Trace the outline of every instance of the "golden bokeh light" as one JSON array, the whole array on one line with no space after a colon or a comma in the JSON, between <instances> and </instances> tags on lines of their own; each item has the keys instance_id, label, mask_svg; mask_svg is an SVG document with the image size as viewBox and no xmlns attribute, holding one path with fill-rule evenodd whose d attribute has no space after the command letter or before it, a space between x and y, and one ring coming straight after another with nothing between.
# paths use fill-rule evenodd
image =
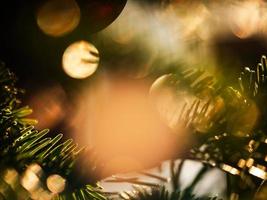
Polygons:
<instances>
[{"instance_id":1,"label":"golden bokeh light","mask_svg":"<svg viewBox=\"0 0 267 200\"><path fill-rule=\"evenodd\" d=\"M63 55L62 62L64 71L71 77L74 78L79 79L83 79L88 77L94 73L97 69L99 62L99 53L95 46L85 41L79 41L70 45L65 51Z\"/></svg>"},{"instance_id":2,"label":"golden bokeh light","mask_svg":"<svg viewBox=\"0 0 267 200\"><path fill-rule=\"evenodd\" d=\"M80 19L80 10L75 0L48 0L40 7L37 13L37 23L40 29L46 34L51 36L58 37L66 34L72 31L78 26Z\"/></svg>"},{"instance_id":3,"label":"golden bokeh light","mask_svg":"<svg viewBox=\"0 0 267 200\"><path fill-rule=\"evenodd\" d=\"M225 164L221 164L221 169L231 174L235 175L239 175L240 173L241 172L237 169L229 165Z\"/></svg>"},{"instance_id":4,"label":"golden bokeh light","mask_svg":"<svg viewBox=\"0 0 267 200\"><path fill-rule=\"evenodd\" d=\"M246 38L257 32L261 27L261 17L260 13L262 9L261 6L261 2L257 0L252 1L250 0L251 1L246 1L232 6L232 10L230 7L229 11L232 13L235 13L234 18L232 15L230 22L231 28L233 32L237 37L242 38Z\"/></svg>"},{"instance_id":5,"label":"golden bokeh light","mask_svg":"<svg viewBox=\"0 0 267 200\"><path fill-rule=\"evenodd\" d=\"M266 171L257 167L253 166L249 169L249 173L255 176L264 180L265 180L267 179L267 175Z\"/></svg>"},{"instance_id":6,"label":"golden bokeh light","mask_svg":"<svg viewBox=\"0 0 267 200\"><path fill-rule=\"evenodd\" d=\"M37 171L33 171L30 166L25 172L21 180L21 184L25 189L31 193L35 192L37 190L41 187L41 182ZM33 168L36 169L38 168Z\"/></svg>"},{"instance_id":7,"label":"golden bokeh light","mask_svg":"<svg viewBox=\"0 0 267 200\"><path fill-rule=\"evenodd\" d=\"M37 164L35 163L28 166L20 179L20 182L21 184L28 193L27 195L29 195L28 198L35 200L52 200L55 196L58 193L52 193L45 188L43 183L42 179L44 175L43 169ZM52 184L58 184L58 180L53 179L54 183ZM9 172L9 180L11 176L12 178L14 172L13 171L11 175Z\"/></svg>"},{"instance_id":8,"label":"golden bokeh light","mask_svg":"<svg viewBox=\"0 0 267 200\"><path fill-rule=\"evenodd\" d=\"M47 186L50 191L54 194L57 194L63 192L65 188L66 184L66 180L62 177L59 175L55 174L53 175L52 175L48 177L46 183L47 181Z\"/></svg>"},{"instance_id":9,"label":"golden bokeh light","mask_svg":"<svg viewBox=\"0 0 267 200\"><path fill-rule=\"evenodd\" d=\"M13 189L15 188L17 184L19 179L19 175L17 171L13 169L10 169L6 170L3 177L4 181L10 185Z\"/></svg>"}]
</instances>

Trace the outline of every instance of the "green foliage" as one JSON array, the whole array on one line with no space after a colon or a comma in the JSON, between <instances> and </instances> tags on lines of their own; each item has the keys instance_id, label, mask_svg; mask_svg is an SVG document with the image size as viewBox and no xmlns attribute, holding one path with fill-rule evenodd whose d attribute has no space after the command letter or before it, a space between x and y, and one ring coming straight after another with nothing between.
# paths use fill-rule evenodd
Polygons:
<instances>
[{"instance_id":1,"label":"green foliage","mask_svg":"<svg viewBox=\"0 0 267 200\"><path fill-rule=\"evenodd\" d=\"M252 199L257 189L265 178L256 174L251 172L250 169L257 166L262 167L264 174L266 170L267 163L265 159L267 147L266 142L266 134L267 128L266 124L267 110L265 105L267 100L266 79L267 75L266 62L266 58L264 55L255 69L245 68L239 77L240 88L235 88L226 84L221 84L213 95L210 95L208 101L204 101L198 98L187 108L181 114L180 118L191 129L197 139L198 144L192 147L190 158L197 159L218 167L230 174L229 183L229 195L233 193L238 193L241 199ZM242 163L246 163L250 161L254 162L251 165Z\"/></svg>"},{"instance_id":2,"label":"green foliage","mask_svg":"<svg viewBox=\"0 0 267 200\"><path fill-rule=\"evenodd\" d=\"M0 64L0 144L0 168L1 172L0 183L0 191L2 199L12 200L24 198L27 199L31 196L20 184L20 180L30 164L38 164L44 172L44 176L39 179L46 185L45 181L48 176L52 174L57 174L66 179L68 187L62 194L57 195L55 199L87 199L102 200L106 199L101 193L100 189L96 185L96 180L92 181L90 184L81 186L81 184L76 184L80 181L73 181L72 178L74 177L72 173L74 168L75 162L82 150L71 140L68 140L62 143L62 134L52 137L48 136L49 131L47 130L37 131L32 125L36 123L36 121L26 117L33 111L28 107L20 107L19 95L23 92L15 87L16 80L14 74L5 68L4 64ZM15 181L16 183L14 187L6 179L6 173L11 170L16 171L19 175L19 179ZM91 151L86 151L90 155Z\"/></svg>"}]
</instances>

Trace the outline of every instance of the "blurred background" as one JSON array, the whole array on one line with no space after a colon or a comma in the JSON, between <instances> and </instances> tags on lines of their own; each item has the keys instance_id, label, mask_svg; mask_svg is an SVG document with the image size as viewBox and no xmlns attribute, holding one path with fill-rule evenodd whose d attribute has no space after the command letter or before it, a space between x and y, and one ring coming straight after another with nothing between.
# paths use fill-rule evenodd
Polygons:
<instances>
[{"instance_id":1,"label":"blurred background","mask_svg":"<svg viewBox=\"0 0 267 200\"><path fill-rule=\"evenodd\" d=\"M163 160L170 159L178 154L183 155L183 150L194 142L185 129L178 129L172 116L178 112L184 102L191 102L193 96L181 88L178 95L170 88L164 86L163 81L172 77L165 76L185 67L204 69L216 76L220 81L235 84L240 71L244 67L250 67L257 63L261 55L267 53L267 2L262 0L227 1L191 0L48 0L7 1L1 1L0 21L1 25L0 40L0 59L18 75L19 86L26 89L26 95L22 96L24 104L29 104L34 110L33 116L39 121L37 129L50 128L52 134L62 132L66 138L73 137L81 146L93 146L106 166L100 173L104 176L119 172L148 168ZM158 89L163 96L149 94Z\"/></svg>"}]
</instances>

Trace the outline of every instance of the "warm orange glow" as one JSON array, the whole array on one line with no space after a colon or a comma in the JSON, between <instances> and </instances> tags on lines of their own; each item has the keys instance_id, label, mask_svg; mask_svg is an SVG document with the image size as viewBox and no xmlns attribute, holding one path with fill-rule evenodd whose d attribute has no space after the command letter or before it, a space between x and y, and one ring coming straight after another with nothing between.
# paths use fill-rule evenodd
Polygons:
<instances>
[{"instance_id":1,"label":"warm orange glow","mask_svg":"<svg viewBox=\"0 0 267 200\"><path fill-rule=\"evenodd\" d=\"M37 93L30 99L28 103L32 107L34 111L32 115L32 117L38 120L38 124L36 126L37 129L53 128L55 126L63 119L67 111L67 108L65 104L66 97L64 91L60 86L56 85L57 86L52 86Z\"/></svg>"},{"instance_id":2,"label":"warm orange glow","mask_svg":"<svg viewBox=\"0 0 267 200\"><path fill-rule=\"evenodd\" d=\"M99 53L95 46L85 41L79 41L70 45L65 51L63 55L62 62L64 71L72 78L81 79L87 78L95 72L98 66L99 62Z\"/></svg>"},{"instance_id":3,"label":"warm orange glow","mask_svg":"<svg viewBox=\"0 0 267 200\"><path fill-rule=\"evenodd\" d=\"M110 174L111 172L129 170L139 169L144 166L148 166L169 156L173 152L175 140L174 134L170 134L170 130L163 123L149 101L147 94L148 84L135 81L102 78L89 89L85 90L84 95L80 97L78 112L75 119L72 123L76 130L75 138L82 144L87 145L93 145L101 158L107 165L108 169L105 169L105 172ZM183 141L181 141L179 148L181 148Z\"/></svg>"},{"instance_id":4,"label":"warm orange glow","mask_svg":"<svg viewBox=\"0 0 267 200\"><path fill-rule=\"evenodd\" d=\"M37 23L40 29L46 34L56 37L61 36L70 32L76 28L79 23L80 19L80 10L75 0L51 0L47 1L42 5L38 11L37 16Z\"/></svg>"},{"instance_id":5,"label":"warm orange glow","mask_svg":"<svg viewBox=\"0 0 267 200\"><path fill-rule=\"evenodd\" d=\"M261 4L260 1L256 0L251 1L251 0L250 1L246 1L238 4L234 6L233 7L233 8L229 10L234 14L231 19L231 27L233 32L237 37L242 38L246 38L258 31L261 25L261 15L260 17L261 7L260 9Z\"/></svg>"}]
</instances>

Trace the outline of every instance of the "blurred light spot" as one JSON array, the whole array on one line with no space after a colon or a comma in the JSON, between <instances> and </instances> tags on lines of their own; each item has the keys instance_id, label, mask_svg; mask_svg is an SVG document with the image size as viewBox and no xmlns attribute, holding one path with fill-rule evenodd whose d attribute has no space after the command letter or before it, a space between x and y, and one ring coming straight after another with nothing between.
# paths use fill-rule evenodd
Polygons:
<instances>
[{"instance_id":1,"label":"blurred light spot","mask_svg":"<svg viewBox=\"0 0 267 200\"><path fill-rule=\"evenodd\" d=\"M52 128L58 124L64 117L67 111L66 102L66 96L65 92L61 86L57 85L53 86L51 86L48 88L43 89L39 91L29 100L28 104L32 107L34 111L32 115L32 117L38 120L38 124L36 126L37 129Z\"/></svg>"},{"instance_id":2,"label":"blurred light spot","mask_svg":"<svg viewBox=\"0 0 267 200\"><path fill-rule=\"evenodd\" d=\"M44 189L42 181L43 171L41 167L37 164L32 164L27 167L25 172L21 178L21 185L29 192L31 199L36 200L52 200L54 196L52 193L45 189Z\"/></svg>"},{"instance_id":3,"label":"blurred light spot","mask_svg":"<svg viewBox=\"0 0 267 200\"><path fill-rule=\"evenodd\" d=\"M38 175L39 178L42 174L43 172L43 171L41 167L37 164L32 164L26 168L28 169L26 170L29 170L33 172L37 175Z\"/></svg>"},{"instance_id":4,"label":"blurred light spot","mask_svg":"<svg viewBox=\"0 0 267 200\"><path fill-rule=\"evenodd\" d=\"M256 0L252 1L251 0L249 1L241 2L234 5L229 9L230 11L229 15L232 15L229 17L233 20L230 21L232 30L235 35L240 38L246 38L259 31L261 20L261 5L260 1Z\"/></svg>"},{"instance_id":5,"label":"blurred light spot","mask_svg":"<svg viewBox=\"0 0 267 200\"><path fill-rule=\"evenodd\" d=\"M242 159L240 159L238 163L238 167L243 168L245 168L246 164L246 160Z\"/></svg>"},{"instance_id":6,"label":"blurred light spot","mask_svg":"<svg viewBox=\"0 0 267 200\"><path fill-rule=\"evenodd\" d=\"M82 79L86 78L93 74L96 70L98 66L99 62L99 53L95 46L85 41L79 41L72 44L64 51L62 62L64 71L71 77L73 78Z\"/></svg>"},{"instance_id":7,"label":"blurred light spot","mask_svg":"<svg viewBox=\"0 0 267 200\"><path fill-rule=\"evenodd\" d=\"M239 175L240 173L240 171L239 170L235 168L230 166L231 165L223 164L221 165L221 169L231 174L235 175Z\"/></svg>"},{"instance_id":8,"label":"blurred light spot","mask_svg":"<svg viewBox=\"0 0 267 200\"><path fill-rule=\"evenodd\" d=\"M254 163L254 159L250 158L249 158L246 163L246 165L249 169L250 168L252 167Z\"/></svg>"},{"instance_id":9,"label":"blurred light spot","mask_svg":"<svg viewBox=\"0 0 267 200\"><path fill-rule=\"evenodd\" d=\"M15 188L15 184L17 184L19 177L19 175L17 171L13 169L10 169L6 170L6 171L4 175L4 178L5 182L9 184L12 188Z\"/></svg>"},{"instance_id":10,"label":"blurred light spot","mask_svg":"<svg viewBox=\"0 0 267 200\"><path fill-rule=\"evenodd\" d=\"M35 165L30 165L26 170L24 174L21 179L21 185L27 190L31 193L35 191L36 190L41 187L41 183L40 179L38 175L40 172L41 168L39 168L37 164L33 164Z\"/></svg>"},{"instance_id":11,"label":"blurred light spot","mask_svg":"<svg viewBox=\"0 0 267 200\"><path fill-rule=\"evenodd\" d=\"M249 169L249 173L264 180L266 180L267 178L267 173L263 170L257 167L253 166Z\"/></svg>"},{"instance_id":12,"label":"blurred light spot","mask_svg":"<svg viewBox=\"0 0 267 200\"><path fill-rule=\"evenodd\" d=\"M80 19L80 10L75 0L48 0L42 5L38 11L37 16L37 23L40 29L46 34L56 37L61 36L68 33L72 31L76 28L79 23Z\"/></svg>"},{"instance_id":13,"label":"blurred light spot","mask_svg":"<svg viewBox=\"0 0 267 200\"><path fill-rule=\"evenodd\" d=\"M66 180L59 175L55 174L50 176L47 178L47 186L50 191L55 194L58 194L64 191L66 184Z\"/></svg>"}]
</instances>

